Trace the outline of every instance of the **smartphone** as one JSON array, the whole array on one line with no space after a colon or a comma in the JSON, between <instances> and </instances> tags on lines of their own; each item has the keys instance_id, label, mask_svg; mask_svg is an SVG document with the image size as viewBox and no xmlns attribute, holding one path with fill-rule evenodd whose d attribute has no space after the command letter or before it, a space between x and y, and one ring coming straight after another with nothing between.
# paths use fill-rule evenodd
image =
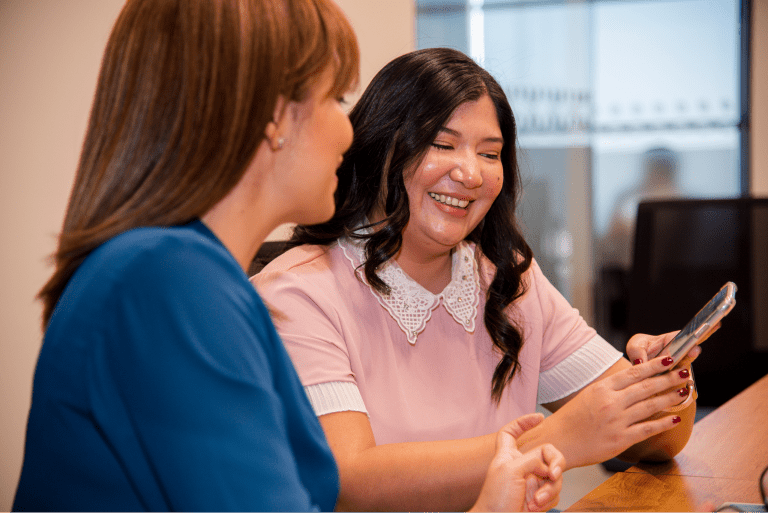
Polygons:
<instances>
[{"instance_id":1,"label":"smartphone","mask_svg":"<svg viewBox=\"0 0 768 513\"><path fill-rule=\"evenodd\" d=\"M727 282L720 290L694 317L658 354L669 354L674 360L673 366L677 364L698 342L707 336L712 330L735 306L735 295L737 288L733 282Z\"/></svg>"}]
</instances>

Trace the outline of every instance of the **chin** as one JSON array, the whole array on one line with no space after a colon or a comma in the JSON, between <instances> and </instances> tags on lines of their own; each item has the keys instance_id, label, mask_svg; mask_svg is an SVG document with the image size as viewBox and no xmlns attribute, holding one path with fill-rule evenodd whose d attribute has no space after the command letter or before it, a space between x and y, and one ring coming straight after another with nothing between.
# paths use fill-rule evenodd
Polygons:
<instances>
[{"instance_id":1,"label":"chin","mask_svg":"<svg viewBox=\"0 0 768 513\"><path fill-rule=\"evenodd\" d=\"M432 237L432 239L435 242L440 245L451 249L458 245L465 237L453 237L447 236L443 234L438 234Z\"/></svg>"}]
</instances>

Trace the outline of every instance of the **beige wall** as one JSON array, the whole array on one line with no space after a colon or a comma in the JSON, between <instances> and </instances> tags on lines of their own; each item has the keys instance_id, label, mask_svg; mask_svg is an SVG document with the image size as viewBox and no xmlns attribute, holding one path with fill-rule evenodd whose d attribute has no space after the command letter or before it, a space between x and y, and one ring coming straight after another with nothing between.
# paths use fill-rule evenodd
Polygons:
<instances>
[{"instance_id":1,"label":"beige wall","mask_svg":"<svg viewBox=\"0 0 768 513\"><path fill-rule=\"evenodd\" d=\"M59 230L78 158L103 49L112 25L125 0L0 0L0 221L0 349L0 512L10 509L22 461L24 431L30 400L32 375L41 341L39 324L40 308L33 298L50 273L44 258L54 250L54 234ZM355 26L361 45L363 86L390 59L413 48L415 27L413 0L339 0Z\"/></svg>"},{"instance_id":2,"label":"beige wall","mask_svg":"<svg viewBox=\"0 0 768 513\"><path fill-rule=\"evenodd\" d=\"M59 229L78 157L102 51L112 23L121 7L118 0L81 0L64 2L59 0L5 0L0 3L0 246L0 323L2 330L0 341L0 510L9 511L21 464L23 436L30 399L32 373L41 341L39 323L40 309L33 296L50 274L44 258L54 250L53 236Z\"/></svg>"}]
</instances>

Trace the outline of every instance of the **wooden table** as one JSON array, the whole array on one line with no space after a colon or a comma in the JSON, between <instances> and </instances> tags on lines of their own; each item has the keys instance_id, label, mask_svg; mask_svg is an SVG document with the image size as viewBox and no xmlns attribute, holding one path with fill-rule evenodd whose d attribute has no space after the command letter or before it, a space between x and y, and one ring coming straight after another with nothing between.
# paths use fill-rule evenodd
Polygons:
<instances>
[{"instance_id":1,"label":"wooden table","mask_svg":"<svg viewBox=\"0 0 768 513\"><path fill-rule=\"evenodd\" d=\"M691 437L684 450L669 462L657 464L639 464L623 472L618 472L570 507L567 511L696 511L708 502L714 508L725 502L762 503L758 482L761 472L768 464L768 374L747 389L695 424Z\"/></svg>"}]
</instances>

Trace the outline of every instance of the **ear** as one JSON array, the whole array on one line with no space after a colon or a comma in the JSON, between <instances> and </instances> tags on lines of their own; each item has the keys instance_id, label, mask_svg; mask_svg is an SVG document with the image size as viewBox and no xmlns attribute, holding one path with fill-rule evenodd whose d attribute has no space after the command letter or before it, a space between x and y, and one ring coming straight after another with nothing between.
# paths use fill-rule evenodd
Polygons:
<instances>
[{"instance_id":1,"label":"ear","mask_svg":"<svg viewBox=\"0 0 768 513\"><path fill-rule=\"evenodd\" d=\"M265 137L269 142L270 148L274 151L281 149L284 141L284 135L287 129L286 116L286 108L288 103L284 96L279 95L277 99L273 113L272 120L268 122L265 128Z\"/></svg>"}]
</instances>

